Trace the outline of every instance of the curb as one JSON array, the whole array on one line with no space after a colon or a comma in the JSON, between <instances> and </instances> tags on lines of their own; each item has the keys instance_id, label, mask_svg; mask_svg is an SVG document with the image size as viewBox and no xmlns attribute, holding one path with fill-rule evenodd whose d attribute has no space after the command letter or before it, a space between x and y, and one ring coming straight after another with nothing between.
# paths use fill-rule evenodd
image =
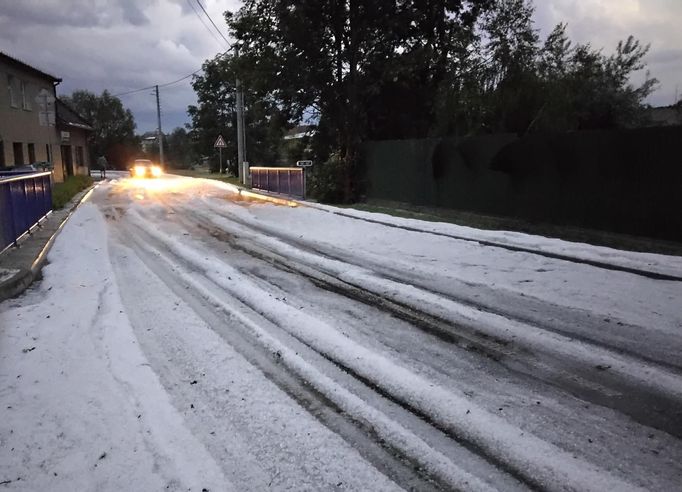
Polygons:
<instances>
[{"instance_id":1,"label":"curb","mask_svg":"<svg viewBox=\"0 0 682 492\"><path fill-rule=\"evenodd\" d=\"M75 198L73 203L70 208L68 213L48 240L32 263L30 268L22 268L14 275L0 284L0 302L17 296L23 292L36 280L40 279L42 275L42 271L47 259L47 255L52 247L58 235L79 206L86 201L99 185L98 183L81 192L80 198Z\"/></svg>"},{"instance_id":2,"label":"curb","mask_svg":"<svg viewBox=\"0 0 682 492\"><path fill-rule=\"evenodd\" d=\"M479 239L434 231L429 231L407 226L403 226L375 219L364 218L340 211L330 210L324 206L298 199L290 198L282 198L236 186L238 194L275 203L292 207L302 206L349 218L409 231L438 236L469 242L477 243L483 246L499 248L515 252L527 253L577 264L582 264L613 271L618 271L656 280L682 282L681 276L621 265L564 254L538 250L526 247L502 243L491 240Z\"/></svg>"},{"instance_id":3,"label":"curb","mask_svg":"<svg viewBox=\"0 0 682 492\"><path fill-rule=\"evenodd\" d=\"M682 282L682 276L622 265L565 254L539 250L526 247L503 243L492 240L479 239L434 231L430 231L408 226L399 225L377 219L363 218L338 210L332 210L316 203L298 199L271 195L266 192L257 191L230 184L238 195L262 200L291 207L303 207L310 208L340 216L409 231L454 239L469 242L477 243L483 246L503 249L515 252L527 253L577 264L583 264L607 270L627 273L655 280ZM198 178L219 183L223 182L206 178Z\"/></svg>"},{"instance_id":4,"label":"curb","mask_svg":"<svg viewBox=\"0 0 682 492\"><path fill-rule=\"evenodd\" d=\"M35 279L31 269L22 269L12 277L0 284L0 302L14 297L18 295L28 288Z\"/></svg>"}]
</instances>

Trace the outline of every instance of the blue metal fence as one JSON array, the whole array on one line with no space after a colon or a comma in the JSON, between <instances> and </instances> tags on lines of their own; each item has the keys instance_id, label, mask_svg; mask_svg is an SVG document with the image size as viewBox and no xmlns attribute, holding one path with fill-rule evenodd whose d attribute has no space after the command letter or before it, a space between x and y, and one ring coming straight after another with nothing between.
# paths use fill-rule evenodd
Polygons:
<instances>
[{"instance_id":1,"label":"blue metal fence","mask_svg":"<svg viewBox=\"0 0 682 492\"><path fill-rule=\"evenodd\" d=\"M16 244L17 240L34 226L52 210L52 197L51 172L42 172L9 177L0 177L0 252L12 244Z\"/></svg>"},{"instance_id":2,"label":"blue metal fence","mask_svg":"<svg viewBox=\"0 0 682 492\"><path fill-rule=\"evenodd\" d=\"M261 167L250 167L252 188L305 199L305 173L304 169L299 167L293 168Z\"/></svg>"}]
</instances>

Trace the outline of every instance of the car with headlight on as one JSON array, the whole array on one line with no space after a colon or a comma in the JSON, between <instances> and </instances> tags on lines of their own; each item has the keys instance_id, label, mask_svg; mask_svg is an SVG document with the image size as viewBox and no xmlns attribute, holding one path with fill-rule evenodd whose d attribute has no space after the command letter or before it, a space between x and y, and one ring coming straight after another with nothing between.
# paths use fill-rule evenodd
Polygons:
<instances>
[{"instance_id":1,"label":"car with headlight on","mask_svg":"<svg viewBox=\"0 0 682 492\"><path fill-rule=\"evenodd\" d=\"M162 174L162 169L160 165L154 163L150 160L146 159L136 159L130 169L130 173L132 177L139 178L147 178L160 177Z\"/></svg>"}]
</instances>

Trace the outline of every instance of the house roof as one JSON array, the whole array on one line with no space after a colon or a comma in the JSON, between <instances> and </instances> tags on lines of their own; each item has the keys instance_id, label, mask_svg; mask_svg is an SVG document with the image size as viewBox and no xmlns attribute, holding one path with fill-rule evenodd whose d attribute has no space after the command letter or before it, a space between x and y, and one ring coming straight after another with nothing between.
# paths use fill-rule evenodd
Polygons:
<instances>
[{"instance_id":1,"label":"house roof","mask_svg":"<svg viewBox=\"0 0 682 492\"><path fill-rule=\"evenodd\" d=\"M316 133L316 127L313 125L298 125L287 131L284 136L284 140L299 139L303 138L307 136L311 136Z\"/></svg>"},{"instance_id":2,"label":"house roof","mask_svg":"<svg viewBox=\"0 0 682 492\"><path fill-rule=\"evenodd\" d=\"M154 140L154 142L157 138L157 132L155 131L148 131L144 133L139 137L143 140Z\"/></svg>"},{"instance_id":3,"label":"house roof","mask_svg":"<svg viewBox=\"0 0 682 492\"><path fill-rule=\"evenodd\" d=\"M93 131L94 129L91 124L71 108L58 98L56 104L56 114L58 126L76 128L88 131Z\"/></svg>"},{"instance_id":4,"label":"house roof","mask_svg":"<svg viewBox=\"0 0 682 492\"><path fill-rule=\"evenodd\" d=\"M23 70L32 74L49 80L58 83L62 81L62 79L54 76L38 69L22 61L10 56L3 52L0 52L0 61L5 63L16 68Z\"/></svg>"},{"instance_id":5,"label":"house roof","mask_svg":"<svg viewBox=\"0 0 682 492\"><path fill-rule=\"evenodd\" d=\"M650 108L648 112L650 124L653 126L657 126L678 125L682 124L682 104L678 104L678 105L662 107L656 107Z\"/></svg>"}]
</instances>

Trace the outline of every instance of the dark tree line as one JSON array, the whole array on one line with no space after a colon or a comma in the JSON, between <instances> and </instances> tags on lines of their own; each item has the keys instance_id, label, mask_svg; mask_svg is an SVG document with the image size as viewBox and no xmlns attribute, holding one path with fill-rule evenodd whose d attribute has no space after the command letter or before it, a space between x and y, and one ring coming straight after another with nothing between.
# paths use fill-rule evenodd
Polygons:
<instances>
[{"instance_id":1,"label":"dark tree line","mask_svg":"<svg viewBox=\"0 0 682 492\"><path fill-rule=\"evenodd\" d=\"M573 44L566 35L566 25L560 24L542 41L533 23L533 6L530 0L253 0L246 0L237 13L225 13L230 31L241 47L238 60L230 53L206 62L204 74L193 81L200 103L190 109L195 137L203 147L215 138L216 130L234 126L234 81L238 73L246 88L248 160L275 160L282 133L289 126L307 119L318 124L311 145L326 200L351 201L361 192L357 170L361 143L366 140L421 138L500 132L526 133L634 126L642 119L643 101L653 91L656 81L648 77L640 87L631 85L630 75L643 68L647 48L631 37L617 45L615 53L607 55L587 44Z\"/></svg>"},{"instance_id":2,"label":"dark tree line","mask_svg":"<svg viewBox=\"0 0 682 492\"><path fill-rule=\"evenodd\" d=\"M192 84L197 96L198 104L189 106L188 113L191 119L190 134L196 149L212 152L210 163L213 170L218 170L218 156L212 149L218 134L223 134L228 148L223 150L223 158L229 162L229 168L232 173L237 174L236 119L236 95L237 61L233 53L219 55L203 64L203 74L194 77ZM280 109L271 97L260 97L249 91L245 114L245 129L248 152L246 159L257 164L273 163L278 157L278 147L290 119Z\"/></svg>"},{"instance_id":3,"label":"dark tree line","mask_svg":"<svg viewBox=\"0 0 682 492\"><path fill-rule=\"evenodd\" d=\"M89 136L89 149L93 164L101 156L105 156L110 166L120 169L126 169L131 159L135 157L139 151L139 139L135 134L136 125L132 113L126 109L118 98L113 96L106 90L100 95L84 90L76 90L69 96L62 96L62 100L74 109L92 125L94 130Z\"/></svg>"},{"instance_id":4,"label":"dark tree line","mask_svg":"<svg viewBox=\"0 0 682 492\"><path fill-rule=\"evenodd\" d=\"M106 90L100 95L84 90L76 90L69 96L62 96L62 100L88 121L93 127L94 131L89 134L89 151L94 165L100 156L105 156L110 167L126 170L135 158L150 158L159 160L159 148L157 143L153 145L148 154L142 154L139 136L135 135L136 124L133 115L130 110L125 108L120 99L112 95ZM186 167L195 159L190 134L183 128L175 128L170 134L166 135L164 143L165 159L167 167L181 168Z\"/></svg>"}]
</instances>

